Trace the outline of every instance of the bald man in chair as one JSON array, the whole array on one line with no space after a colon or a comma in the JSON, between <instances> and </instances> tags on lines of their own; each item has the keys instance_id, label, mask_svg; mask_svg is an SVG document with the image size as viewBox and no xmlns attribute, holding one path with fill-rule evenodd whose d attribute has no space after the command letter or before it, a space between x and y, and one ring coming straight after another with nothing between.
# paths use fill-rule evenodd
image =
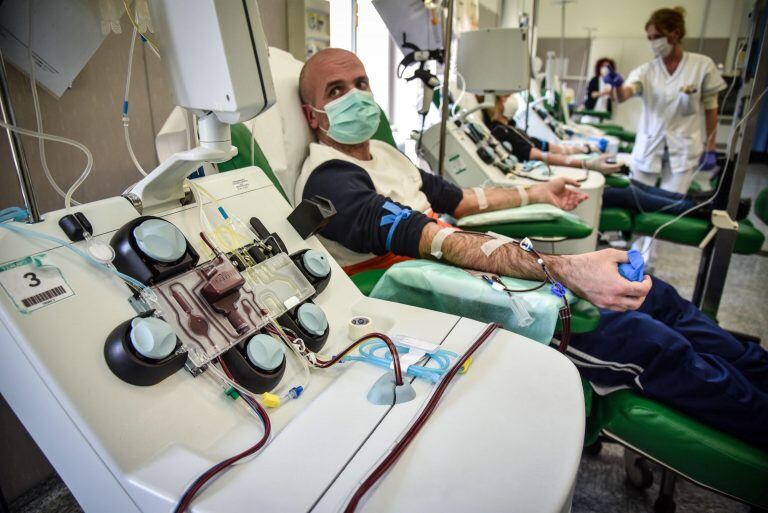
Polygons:
<instances>
[{"instance_id":1,"label":"bald man in chair","mask_svg":"<svg viewBox=\"0 0 768 513\"><path fill-rule=\"evenodd\" d=\"M294 192L297 202L316 195L332 200L338 214L319 232L326 247L349 274L372 268L382 268L404 258L428 258L465 268L533 280L543 280L543 270L532 255L513 245L504 244L488 255L480 247L492 237L447 229L435 217L444 213L456 217L544 202L570 211L586 198L576 182L562 178L524 188L486 188L462 189L416 167L400 151L385 143L371 139L379 126L380 110L373 98L364 64L352 53L342 49L325 49L307 60L300 74L300 95L306 120L318 139L311 144ZM568 355L582 373L598 389L634 388L716 427L760 446L768 444L768 353L756 344L739 342L679 295L672 286L646 275L637 283L620 276L617 265L629 261L626 252L609 249L576 255L541 255L553 276L570 290L601 308L601 321L595 332L573 335Z\"/></svg>"}]
</instances>

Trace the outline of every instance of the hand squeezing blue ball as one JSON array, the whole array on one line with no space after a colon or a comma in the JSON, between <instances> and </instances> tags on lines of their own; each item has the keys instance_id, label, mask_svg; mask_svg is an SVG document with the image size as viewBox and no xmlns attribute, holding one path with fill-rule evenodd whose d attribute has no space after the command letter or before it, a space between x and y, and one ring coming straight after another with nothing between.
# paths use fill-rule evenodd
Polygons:
<instances>
[{"instance_id":1,"label":"hand squeezing blue ball","mask_svg":"<svg viewBox=\"0 0 768 513\"><path fill-rule=\"evenodd\" d=\"M628 250L627 255L630 262L619 264L619 273L625 278L630 281L641 282L644 276L644 265L645 263L642 254L636 250Z\"/></svg>"}]
</instances>

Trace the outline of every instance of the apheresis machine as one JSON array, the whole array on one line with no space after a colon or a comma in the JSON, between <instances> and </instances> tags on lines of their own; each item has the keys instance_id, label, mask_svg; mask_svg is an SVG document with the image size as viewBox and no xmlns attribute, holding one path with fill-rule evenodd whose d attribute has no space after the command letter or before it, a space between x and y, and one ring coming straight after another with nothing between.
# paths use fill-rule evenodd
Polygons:
<instances>
[{"instance_id":1,"label":"apheresis machine","mask_svg":"<svg viewBox=\"0 0 768 513\"><path fill-rule=\"evenodd\" d=\"M151 6L163 63L172 79L177 103L199 116L199 146L172 156L123 195L44 214L38 223L20 209L5 209L0 231L0 391L87 512L196 512L469 511L569 512L584 433L584 404L576 368L560 353L492 324L364 297L312 234L335 212L321 197L306 201L292 209L257 167L186 181L202 163L226 161L234 155L229 125L258 116L275 102L267 49L255 0L152 0Z\"/></svg>"}]
</instances>

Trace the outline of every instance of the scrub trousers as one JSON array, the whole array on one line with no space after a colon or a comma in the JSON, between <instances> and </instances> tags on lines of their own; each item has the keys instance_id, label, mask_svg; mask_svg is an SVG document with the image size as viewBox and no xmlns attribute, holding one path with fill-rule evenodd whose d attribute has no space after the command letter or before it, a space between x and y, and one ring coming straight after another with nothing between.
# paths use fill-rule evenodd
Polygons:
<instances>
[{"instance_id":1,"label":"scrub trousers","mask_svg":"<svg viewBox=\"0 0 768 513\"><path fill-rule=\"evenodd\" d=\"M755 343L739 341L718 326L688 301L680 297L674 287L654 277L652 288L640 310L620 313L601 309L600 324L594 332L573 335L566 354L578 368L582 376L596 385L596 389L634 388L651 398L667 404L696 419L762 448L768 448L768 352Z\"/></svg>"},{"instance_id":2,"label":"scrub trousers","mask_svg":"<svg viewBox=\"0 0 768 513\"><path fill-rule=\"evenodd\" d=\"M661 164L661 179L660 188L672 192L684 194L687 192L693 177L696 168L692 168L678 173L673 173L671 169L668 150L665 148ZM631 178L650 186L655 186L659 176L657 173L650 173L632 170Z\"/></svg>"}]
</instances>

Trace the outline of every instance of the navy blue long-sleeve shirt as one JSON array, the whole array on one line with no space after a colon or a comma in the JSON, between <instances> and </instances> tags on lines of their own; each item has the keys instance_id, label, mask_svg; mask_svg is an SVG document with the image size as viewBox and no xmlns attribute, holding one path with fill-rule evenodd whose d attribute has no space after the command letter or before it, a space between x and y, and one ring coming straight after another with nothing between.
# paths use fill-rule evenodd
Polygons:
<instances>
[{"instance_id":1,"label":"navy blue long-sleeve shirt","mask_svg":"<svg viewBox=\"0 0 768 513\"><path fill-rule=\"evenodd\" d=\"M361 167L343 160L330 160L317 167L309 177L303 190L302 197L322 196L332 202L338 214L319 232L323 237L337 242L355 252L382 255L390 251L399 256L419 257L419 243L423 227L434 220L419 212L413 212L406 218L402 218L394 230L389 250L385 244L393 224L381 225L382 217L391 213L384 209L385 202L391 202L402 208L409 207L377 193L370 175ZM464 196L460 188L435 175L419 170L422 181L421 191L425 194L433 210L438 213L452 214Z\"/></svg>"}]
</instances>

